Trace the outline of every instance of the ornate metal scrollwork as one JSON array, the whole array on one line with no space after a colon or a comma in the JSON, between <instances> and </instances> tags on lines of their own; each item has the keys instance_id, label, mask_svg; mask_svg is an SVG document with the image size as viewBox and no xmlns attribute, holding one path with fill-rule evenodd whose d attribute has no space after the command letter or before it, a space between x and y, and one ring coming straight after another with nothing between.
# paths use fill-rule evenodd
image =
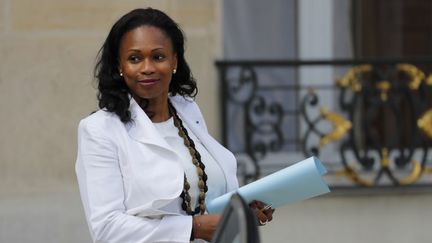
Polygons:
<instances>
[{"instance_id":1,"label":"ornate metal scrollwork","mask_svg":"<svg viewBox=\"0 0 432 243\"><path fill-rule=\"evenodd\" d=\"M358 184L366 186L377 185L385 177L395 185L403 185L415 183L424 171L428 150L427 143L420 136L420 129L431 138L432 136L432 110L427 111L419 119L420 111L416 103L422 102L417 91L423 82L427 84L424 73L413 65L405 64L395 65L393 71L387 66L384 72L369 65L363 65L352 68L345 76L335 83L341 88L340 106L349 119L345 119L343 115L328 111L322 108L319 116L312 120L306 110L317 105L319 99L316 94L310 93L305 97L302 105L303 115L308 127L305 133L304 148L305 155L319 154L318 146L312 146L308 150L306 145L309 141L312 134L320 137L320 149L328 143L341 140L340 151L342 162L344 169L336 174L346 176ZM332 125L334 130L326 133L317 128L317 124L324 121ZM351 93L351 99L347 99L347 93ZM420 159L415 159L415 152ZM398 80L399 76L406 77Z\"/></svg>"},{"instance_id":2,"label":"ornate metal scrollwork","mask_svg":"<svg viewBox=\"0 0 432 243\"><path fill-rule=\"evenodd\" d=\"M248 103L247 112L247 141L247 150L249 155L256 161L261 159L270 151L274 152L280 150L283 140L282 133L280 127L283 114L282 107L277 103L267 104L265 99L260 96L256 96Z\"/></svg>"},{"instance_id":3,"label":"ornate metal scrollwork","mask_svg":"<svg viewBox=\"0 0 432 243\"><path fill-rule=\"evenodd\" d=\"M432 74L427 74L419 67L403 61L398 64L394 61L379 60L352 67L333 85L321 82L312 88L300 85L311 80L295 80L298 66L323 65L331 66L342 65L353 65L353 63L367 63L361 60L289 62L255 62L243 61L227 62L219 66L223 87L222 105L224 113L224 142L238 156L240 177L246 183L255 180L263 174L276 170L285 163L281 158L285 156L298 156L298 152L303 152L305 156L318 155L328 164L333 175L346 177L356 184L365 186L394 185L406 185L429 181L424 175L432 175L429 152L432 142ZM283 77L284 81L272 79L273 71L277 69L275 77ZM325 100L335 101L331 105L323 102ZM265 164L275 157L277 161ZM286 102L286 97L290 97L290 101Z\"/></svg>"},{"instance_id":4,"label":"ornate metal scrollwork","mask_svg":"<svg viewBox=\"0 0 432 243\"><path fill-rule=\"evenodd\" d=\"M231 102L235 103L238 105L244 105L248 102L255 96L257 84L257 77L256 73L252 67L248 66L245 66L240 69L240 71L238 79L233 79L226 83L227 86L228 96Z\"/></svg>"},{"instance_id":5,"label":"ornate metal scrollwork","mask_svg":"<svg viewBox=\"0 0 432 243\"><path fill-rule=\"evenodd\" d=\"M249 168L249 171L244 173L243 177L246 181L258 179L260 172L260 166L259 161L263 159L269 152L274 152L280 150L283 142L283 137L281 129L281 125L283 114L283 109L281 105L274 102L270 102L264 97L260 95L257 88L258 82L255 70L249 66L242 66L239 71L237 79L233 79L226 83L229 100L233 105L240 107L244 114L243 120L245 124L242 126L245 145L244 149L249 159L242 160L242 163L252 163L248 165L240 165Z\"/></svg>"},{"instance_id":6,"label":"ornate metal scrollwork","mask_svg":"<svg viewBox=\"0 0 432 243\"><path fill-rule=\"evenodd\" d=\"M308 105L315 106L318 102L318 97L313 90L309 90L309 93L305 97L303 101L301 106L302 114L307 124L305 135L303 141L303 151L307 156L319 154L319 148L321 148L328 144L328 143L337 141L343 138L352 127L352 123L346 119L341 115L335 112L330 112L327 108L321 107L320 110L320 115L313 119L307 111L308 109ZM308 148L308 142L313 135L317 136L319 139L319 146L313 146L310 148ZM333 129L330 131L326 131L318 126L323 122L327 122L331 124Z\"/></svg>"}]
</instances>

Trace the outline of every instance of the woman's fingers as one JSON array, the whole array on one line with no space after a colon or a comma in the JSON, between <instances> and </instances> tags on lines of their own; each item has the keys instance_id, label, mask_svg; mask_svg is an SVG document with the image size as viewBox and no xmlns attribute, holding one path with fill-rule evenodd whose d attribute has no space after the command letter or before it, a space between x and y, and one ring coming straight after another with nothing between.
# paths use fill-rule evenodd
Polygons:
<instances>
[{"instance_id":1,"label":"woman's fingers","mask_svg":"<svg viewBox=\"0 0 432 243\"><path fill-rule=\"evenodd\" d=\"M264 211L263 211L266 216L268 221L271 221L273 218L273 214L275 210L276 209L270 208L268 209Z\"/></svg>"},{"instance_id":2,"label":"woman's fingers","mask_svg":"<svg viewBox=\"0 0 432 243\"><path fill-rule=\"evenodd\" d=\"M264 207L266 206L266 204L260 201L256 201L257 208L261 210L265 208Z\"/></svg>"},{"instance_id":3,"label":"woman's fingers","mask_svg":"<svg viewBox=\"0 0 432 243\"><path fill-rule=\"evenodd\" d=\"M260 224L261 225L265 225L267 222L272 220L273 218L273 214L275 210L273 209L271 205L267 205L264 203L260 201L254 200L248 205L253 209L254 209L256 216Z\"/></svg>"},{"instance_id":4,"label":"woman's fingers","mask_svg":"<svg viewBox=\"0 0 432 243\"><path fill-rule=\"evenodd\" d=\"M267 216L262 210L256 209L255 212L257 218L260 224L260 225L264 225L266 224L268 220Z\"/></svg>"}]
</instances>

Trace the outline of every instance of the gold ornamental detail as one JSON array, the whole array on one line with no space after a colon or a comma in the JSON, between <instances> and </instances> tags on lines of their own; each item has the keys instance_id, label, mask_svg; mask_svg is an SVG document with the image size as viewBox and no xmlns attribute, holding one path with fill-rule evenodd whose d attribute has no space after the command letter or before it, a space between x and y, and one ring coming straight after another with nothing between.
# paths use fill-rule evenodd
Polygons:
<instances>
[{"instance_id":1,"label":"gold ornamental detail","mask_svg":"<svg viewBox=\"0 0 432 243\"><path fill-rule=\"evenodd\" d=\"M406 185L415 183L419 178L421 176L422 172L421 163L416 160L411 160L412 169L410 174L404 178L400 179L399 182L402 185ZM383 148L381 152L381 167L384 168L389 168L390 162L390 161L387 148Z\"/></svg>"},{"instance_id":2,"label":"gold ornamental detail","mask_svg":"<svg viewBox=\"0 0 432 243\"><path fill-rule=\"evenodd\" d=\"M429 75L426 80L425 82L427 84L425 85L432 86L432 74L429 74Z\"/></svg>"},{"instance_id":3,"label":"gold ornamental detail","mask_svg":"<svg viewBox=\"0 0 432 243\"><path fill-rule=\"evenodd\" d=\"M336 84L341 87L346 88L350 87L354 92L358 92L361 91L361 84L358 82L357 77L360 74L372 71L372 65L366 64L362 65L356 66L352 68L340 79L336 81Z\"/></svg>"},{"instance_id":4,"label":"gold ornamental detail","mask_svg":"<svg viewBox=\"0 0 432 243\"><path fill-rule=\"evenodd\" d=\"M388 155L388 150L387 148L383 148L381 151L381 158L380 163L383 168L388 168L390 163L390 161Z\"/></svg>"},{"instance_id":5,"label":"gold ornamental detail","mask_svg":"<svg viewBox=\"0 0 432 243\"><path fill-rule=\"evenodd\" d=\"M320 147L322 147L331 142L339 140L346 135L346 134L352 127L352 123L339 114L332 112L328 111L326 108L322 107L321 109L320 107L320 113L322 117L330 122L333 126L333 130L327 134L320 138Z\"/></svg>"},{"instance_id":6,"label":"gold ornamental detail","mask_svg":"<svg viewBox=\"0 0 432 243\"><path fill-rule=\"evenodd\" d=\"M424 113L417 121L417 126L430 138L432 138L432 109L430 109Z\"/></svg>"},{"instance_id":7,"label":"gold ornamental detail","mask_svg":"<svg viewBox=\"0 0 432 243\"><path fill-rule=\"evenodd\" d=\"M415 183L420 177L422 173L422 168L420 162L416 160L411 160L412 167L411 174L404 178L400 179L399 183L402 185L406 185Z\"/></svg>"},{"instance_id":8,"label":"gold ornamental detail","mask_svg":"<svg viewBox=\"0 0 432 243\"><path fill-rule=\"evenodd\" d=\"M409 83L409 88L413 90L418 90L419 87L421 83L421 81L425 79L425 74L419 69L413 65L409 64L398 64L397 66L396 64L396 69L400 71L405 72L411 79Z\"/></svg>"},{"instance_id":9,"label":"gold ornamental detail","mask_svg":"<svg viewBox=\"0 0 432 243\"><path fill-rule=\"evenodd\" d=\"M382 81L381 81L376 84L376 88L381 91L380 96L381 100L385 102L386 100L387 102L389 90L391 89L391 85L389 81L384 80Z\"/></svg>"}]
</instances>

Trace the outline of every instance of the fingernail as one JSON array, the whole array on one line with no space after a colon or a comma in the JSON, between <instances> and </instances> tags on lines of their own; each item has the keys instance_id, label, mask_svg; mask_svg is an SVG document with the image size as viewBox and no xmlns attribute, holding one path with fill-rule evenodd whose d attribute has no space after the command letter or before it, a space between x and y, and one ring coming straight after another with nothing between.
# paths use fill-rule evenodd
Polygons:
<instances>
[{"instance_id":1,"label":"fingernail","mask_svg":"<svg viewBox=\"0 0 432 243\"><path fill-rule=\"evenodd\" d=\"M266 205L263 209L263 210L267 210L271 208L272 206L272 204L268 204L270 205Z\"/></svg>"}]
</instances>

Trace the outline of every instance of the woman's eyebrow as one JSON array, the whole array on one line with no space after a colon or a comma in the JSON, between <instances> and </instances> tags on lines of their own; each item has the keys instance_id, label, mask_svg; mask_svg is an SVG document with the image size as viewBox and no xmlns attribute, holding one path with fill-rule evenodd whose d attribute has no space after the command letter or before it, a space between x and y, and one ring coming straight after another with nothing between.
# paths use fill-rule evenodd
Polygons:
<instances>
[{"instance_id":1,"label":"woman's eyebrow","mask_svg":"<svg viewBox=\"0 0 432 243\"><path fill-rule=\"evenodd\" d=\"M141 50L140 49L132 48L127 51L129 52L141 52ZM159 48L155 48L150 51L153 52L160 50L162 50L165 48L161 47L157 47Z\"/></svg>"}]
</instances>

